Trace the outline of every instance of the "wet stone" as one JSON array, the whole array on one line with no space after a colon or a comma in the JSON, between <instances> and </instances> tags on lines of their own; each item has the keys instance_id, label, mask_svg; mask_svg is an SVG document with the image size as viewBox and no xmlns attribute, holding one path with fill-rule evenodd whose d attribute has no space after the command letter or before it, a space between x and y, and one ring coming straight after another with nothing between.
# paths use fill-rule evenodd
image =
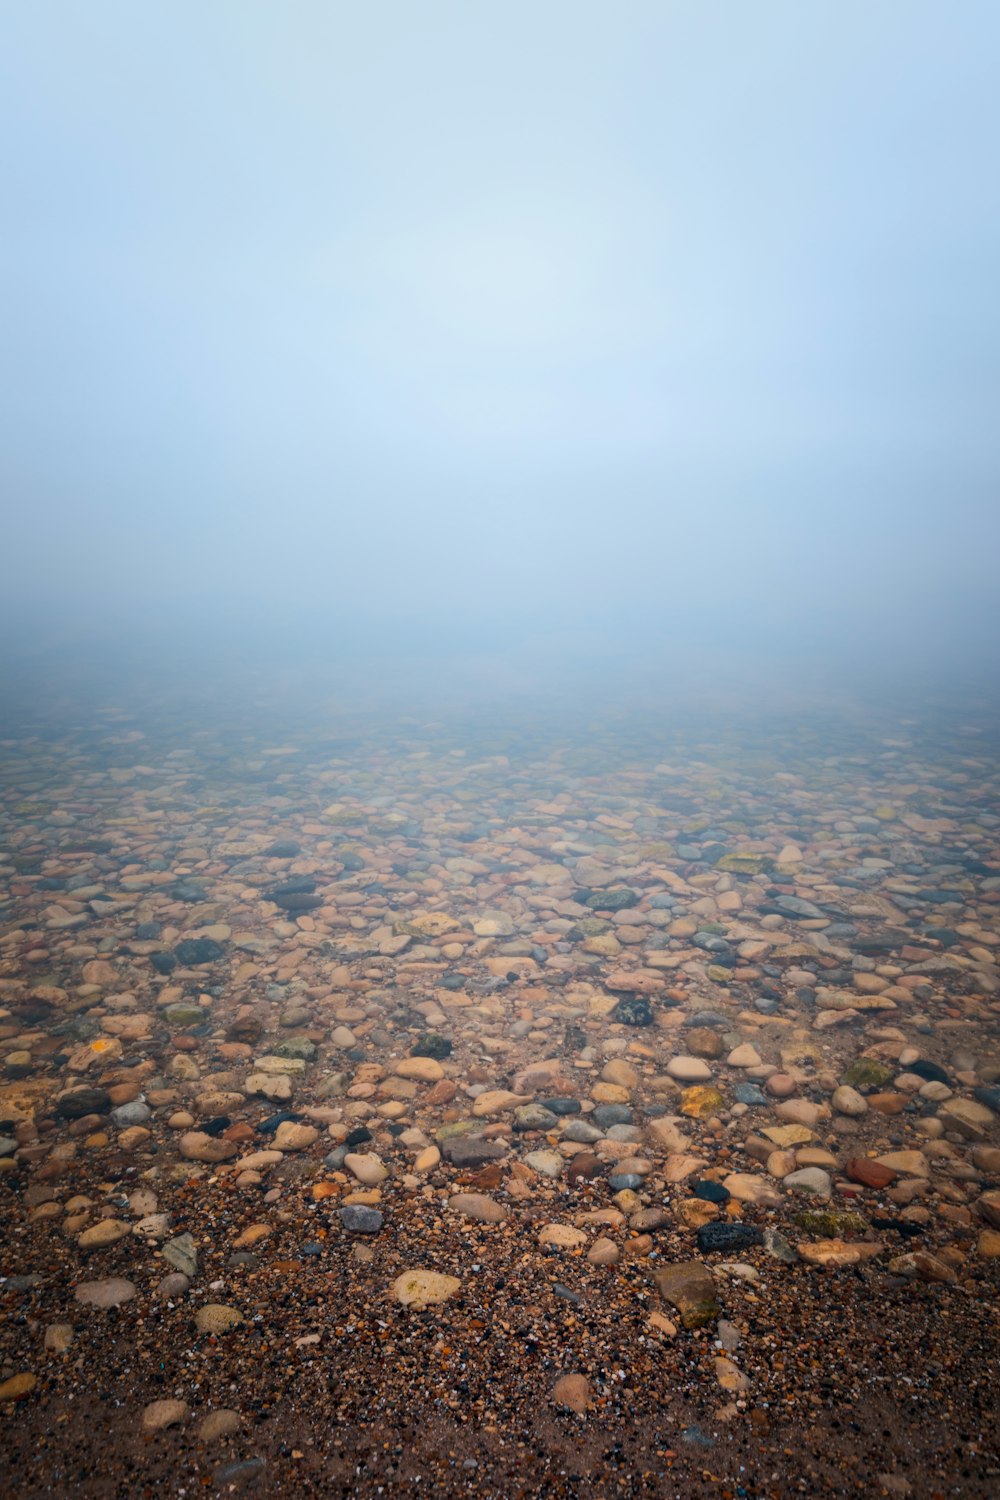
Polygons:
<instances>
[{"instance_id":1,"label":"wet stone","mask_svg":"<svg viewBox=\"0 0 1000 1500\"><path fill-rule=\"evenodd\" d=\"M730 1254L763 1244L764 1238L763 1231L754 1226L741 1223L712 1222L702 1225L697 1232L698 1249L704 1254L718 1252Z\"/></svg>"}]
</instances>

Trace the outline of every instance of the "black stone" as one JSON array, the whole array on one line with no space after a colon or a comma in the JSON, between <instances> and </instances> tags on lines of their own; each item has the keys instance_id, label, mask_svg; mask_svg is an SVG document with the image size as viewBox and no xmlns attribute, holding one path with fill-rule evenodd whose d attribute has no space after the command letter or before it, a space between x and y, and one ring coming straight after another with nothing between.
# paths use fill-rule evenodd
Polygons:
<instances>
[{"instance_id":1,"label":"black stone","mask_svg":"<svg viewBox=\"0 0 1000 1500\"><path fill-rule=\"evenodd\" d=\"M949 1076L945 1069L939 1065L927 1059L919 1059L915 1062L908 1065L905 1070L928 1081L934 1081L946 1084L950 1082Z\"/></svg>"},{"instance_id":2,"label":"black stone","mask_svg":"<svg viewBox=\"0 0 1000 1500\"><path fill-rule=\"evenodd\" d=\"M452 1044L450 1040L436 1033L425 1033L414 1045L411 1049L411 1057L425 1057L438 1060L446 1058L452 1054Z\"/></svg>"},{"instance_id":3,"label":"black stone","mask_svg":"<svg viewBox=\"0 0 1000 1500\"><path fill-rule=\"evenodd\" d=\"M185 966L195 966L216 961L224 956L224 950L220 944L209 938L183 939L173 950L176 961Z\"/></svg>"},{"instance_id":4,"label":"black stone","mask_svg":"<svg viewBox=\"0 0 1000 1500\"><path fill-rule=\"evenodd\" d=\"M730 1199L730 1193L721 1183L711 1180L700 1180L693 1185L692 1191L697 1198L714 1203L724 1203Z\"/></svg>"},{"instance_id":5,"label":"black stone","mask_svg":"<svg viewBox=\"0 0 1000 1500\"><path fill-rule=\"evenodd\" d=\"M88 1087L76 1090L58 1100L55 1106L55 1113L59 1118L71 1120L91 1114L102 1114L108 1112L111 1107L110 1097L105 1089L97 1087Z\"/></svg>"},{"instance_id":6,"label":"black stone","mask_svg":"<svg viewBox=\"0 0 1000 1500\"><path fill-rule=\"evenodd\" d=\"M763 1234L761 1230L753 1226L741 1223L713 1223L702 1225L697 1234L698 1250L703 1253L709 1253L717 1251L729 1253L746 1249L763 1243Z\"/></svg>"},{"instance_id":7,"label":"black stone","mask_svg":"<svg viewBox=\"0 0 1000 1500\"><path fill-rule=\"evenodd\" d=\"M198 903L208 899L207 894L203 887L193 882L180 882L173 888L172 897L176 900L188 903Z\"/></svg>"},{"instance_id":8,"label":"black stone","mask_svg":"<svg viewBox=\"0 0 1000 1500\"><path fill-rule=\"evenodd\" d=\"M322 904L321 896L304 893L289 893L282 895L271 894L267 898L284 910L290 913L300 913L309 911L318 907Z\"/></svg>"},{"instance_id":9,"label":"black stone","mask_svg":"<svg viewBox=\"0 0 1000 1500\"><path fill-rule=\"evenodd\" d=\"M173 953L164 951L150 954L150 963L156 972L165 975L173 971L177 966L178 961Z\"/></svg>"},{"instance_id":10,"label":"black stone","mask_svg":"<svg viewBox=\"0 0 1000 1500\"><path fill-rule=\"evenodd\" d=\"M276 1133L280 1125L287 1121L301 1121L301 1115L291 1111L282 1111L260 1122L257 1127L257 1132L261 1134L272 1135Z\"/></svg>"},{"instance_id":11,"label":"black stone","mask_svg":"<svg viewBox=\"0 0 1000 1500\"><path fill-rule=\"evenodd\" d=\"M652 1010L648 1000L644 996L630 995L622 998L616 1005L612 1014L612 1019L616 1022L635 1027L644 1027L652 1025L654 1019Z\"/></svg>"}]
</instances>

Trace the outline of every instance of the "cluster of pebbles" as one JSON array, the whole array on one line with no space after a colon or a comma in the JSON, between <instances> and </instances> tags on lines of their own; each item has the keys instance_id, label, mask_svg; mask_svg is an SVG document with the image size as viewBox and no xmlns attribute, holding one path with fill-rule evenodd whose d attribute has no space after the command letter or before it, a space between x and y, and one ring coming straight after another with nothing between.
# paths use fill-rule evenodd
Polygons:
<instances>
[{"instance_id":1,"label":"cluster of pebbles","mask_svg":"<svg viewBox=\"0 0 1000 1500\"><path fill-rule=\"evenodd\" d=\"M294 1494L429 1488L436 1493L933 1493L925 1444L949 1435L941 1494L988 1494L998 1479L996 1297L1000 1242L1000 833L997 766L973 735L923 743L905 729L862 743L772 732L735 748L603 728L586 746L528 730L487 741L440 726L383 725L347 746L306 730L290 745L198 727L173 740L115 719L4 743L0 860L0 1396L6 1493L128 1493L153 1479Z\"/></svg>"}]
</instances>

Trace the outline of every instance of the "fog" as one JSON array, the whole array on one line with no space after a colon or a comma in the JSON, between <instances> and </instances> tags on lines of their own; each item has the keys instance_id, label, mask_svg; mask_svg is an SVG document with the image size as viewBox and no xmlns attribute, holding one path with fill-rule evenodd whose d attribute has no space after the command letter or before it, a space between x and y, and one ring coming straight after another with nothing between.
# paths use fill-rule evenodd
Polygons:
<instances>
[{"instance_id":1,"label":"fog","mask_svg":"<svg viewBox=\"0 0 1000 1500\"><path fill-rule=\"evenodd\" d=\"M4 318L1 362L6 637L12 648L178 651L247 658L481 658L505 682L533 663L579 662L782 663L804 675L929 670L943 677L989 669L997 640L999 314L996 61L1000 16L992 3L753 3L352 6L324 3L34 4L5 8L0 65Z\"/></svg>"}]
</instances>

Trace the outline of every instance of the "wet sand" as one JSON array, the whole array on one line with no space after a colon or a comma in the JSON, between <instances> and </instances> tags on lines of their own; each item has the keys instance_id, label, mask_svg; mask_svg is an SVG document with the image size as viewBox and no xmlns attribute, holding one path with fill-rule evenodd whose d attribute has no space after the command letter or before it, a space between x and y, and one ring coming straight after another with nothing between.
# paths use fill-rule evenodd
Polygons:
<instances>
[{"instance_id":1,"label":"wet sand","mask_svg":"<svg viewBox=\"0 0 1000 1500\"><path fill-rule=\"evenodd\" d=\"M397 713L361 700L257 684L218 694L173 690L10 698L0 750L0 1422L0 1487L7 1496L253 1494L988 1496L999 1486L997 1288L1000 1247L1000 776L996 722L979 703L848 713L841 702L773 713L591 709L513 698L501 708Z\"/></svg>"}]
</instances>

